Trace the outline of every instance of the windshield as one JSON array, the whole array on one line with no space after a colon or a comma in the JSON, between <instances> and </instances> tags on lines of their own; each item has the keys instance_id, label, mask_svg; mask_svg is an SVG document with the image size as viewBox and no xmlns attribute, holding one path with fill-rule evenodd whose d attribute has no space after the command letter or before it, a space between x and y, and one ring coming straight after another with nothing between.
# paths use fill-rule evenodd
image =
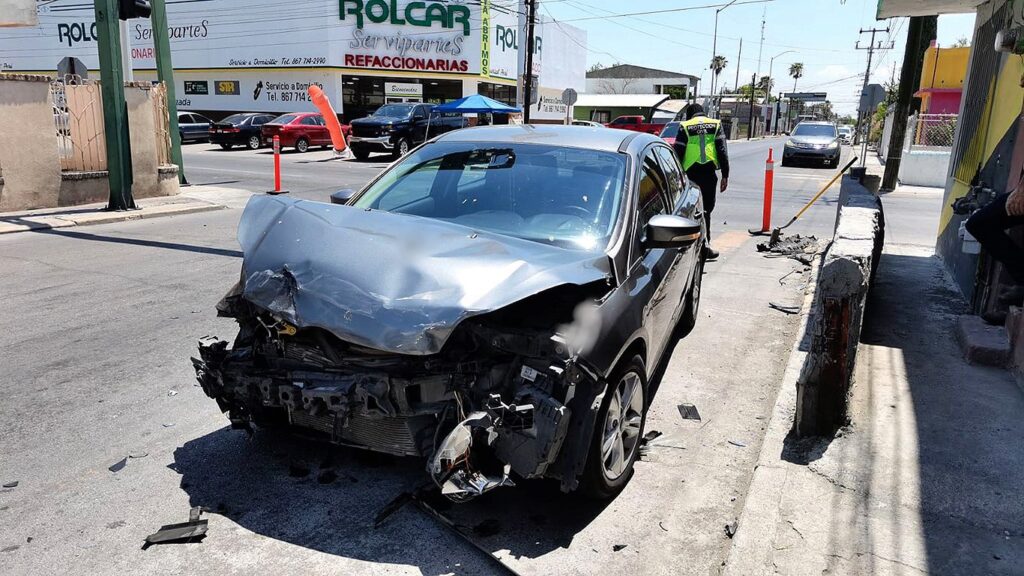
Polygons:
<instances>
[{"instance_id":1,"label":"windshield","mask_svg":"<svg viewBox=\"0 0 1024 576\"><path fill-rule=\"evenodd\" d=\"M826 124L799 124L793 131L793 136L809 136L828 137L835 138L837 135L835 126Z\"/></svg>"},{"instance_id":2,"label":"windshield","mask_svg":"<svg viewBox=\"0 0 1024 576\"><path fill-rule=\"evenodd\" d=\"M375 116L397 118L405 118L410 115L414 107L409 105L385 105L372 114Z\"/></svg>"},{"instance_id":3,"label":"windshield","mask_svg":"<svg viewBox=\"0 0 1024 576\"><path fill-rule=\"evenodd\" d=\"M660 135L661 138L676 138L678 134L679 128L679 122L671 122L665 126Z\"/></svg>"},{"instance_id":4,"label":"windshield","mask_svg":"<svg viewBox=\"0 0 1024 576\"><path fill-rule=\"evenodd\" d=\"M286 114L278 117L271 121L270 123L275 124L286 125L290 123L295 120L299 116L296 114Z\"/></svg>"},{"instance_id":5,"label":"windshield","mask_svg":"<svg viewBox=\"0 0 1024 576\"><path fill-rule=\"evenodd\" d=\"M626 168L625 156L620 154L546 145L472 142L438 142L421 147L387 172L354 201L355 206L443 220L481 230L571 248L600 251L607 245L618 213Z\"/></svg>"},{"instance_id":6,"label":"windshield","mask_svg":"<svg viewBox=\"0 0 1024 576\"><path fill-rule=\"evenodd\" d=\"M221 124L242 124L248 118L248 114L236 114L227 117L220 121Z\"/></svg>"}]
</instances>

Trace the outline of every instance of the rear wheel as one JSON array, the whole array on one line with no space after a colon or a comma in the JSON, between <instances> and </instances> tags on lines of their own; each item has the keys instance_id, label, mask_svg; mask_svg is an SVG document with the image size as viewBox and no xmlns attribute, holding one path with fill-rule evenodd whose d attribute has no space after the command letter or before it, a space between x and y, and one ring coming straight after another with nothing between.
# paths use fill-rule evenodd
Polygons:
<instances>
[{"instance_id":1,"label":"rear wheel","mask_svg":"<svg viewBox=\"0 0 1024 576\"><path fill-rule=\"evenodd\" d=\"M223 150L229 150L232 148L232 144L228 143L221 143L220 146Z\"/></svg>"},{"instance_id":2,"label":"rear wheel","mask_svg":"<svg viewBox=\"0 0 1024 576\"><path fill-rule=\"evenodd\" d=\"M309 147L309 141L304 137L300 137L295 144L295 149L300 153L304 153L308 151Z\"/></svg>"},{"instance_id":3,"label":"rear wheel","mask_svg":"<svg viewBox=\"0 0 1024 576\"><path fill-rule=\"evenodd\" d=\"M632 475L635 461L639 453L640 442L645 423L647 383L643 360L638 356L634 356L620 365L612 374L596 423L581 484L582 491L588 496L600 499L610 499L622 490Z\"/></svg>"},{"instance_id":4,"label":"rear wheel","mask_svg":"<svg viewBox=\"0 0 1024 576\"><path fill-rule=\"evenodd\" d=\"M699 260L695 270L691 289L687 296L684 310L677 326L677 334L678 338L682 338L688 335L696 325L699 308L701 293L702 280L704 269L705 260L702 249L699 256Z\"/></svg>"},{"instance_id":5,"label":"rear wheel","mask_svg":"<svg viewBox=\"0 0 1024 576\"><path fill-rule=\"evenodd\" d=\"M248 138L247 143L248 148L252 150L258 150L262 145L261 136L253 135Z\"/></svg>"}]
</instances>

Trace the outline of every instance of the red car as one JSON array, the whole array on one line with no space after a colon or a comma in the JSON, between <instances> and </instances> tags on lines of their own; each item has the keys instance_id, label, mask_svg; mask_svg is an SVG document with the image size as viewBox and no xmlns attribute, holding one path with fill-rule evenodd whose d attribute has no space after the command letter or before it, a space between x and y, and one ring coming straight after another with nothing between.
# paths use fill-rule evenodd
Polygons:
<instances>
[{"instance_id":1,"label":"red car","mask_svg":"<svg viewBox=\"0 0 1024 576\"><path fill-rule=\"evenodd\" d=\"M658 123L648 122L644 116L636 115L617 116L612 122L606 124L606 127L648 133L655 135L659 134L664 126L664 123Z\"/></svg>"},{"instance_id":2,"label":"red car","mask_svg":"<svg viewBox=\"0 0 1024 576\"><path fill-rule=\"evenodd\" d=\"M670 145L674 145L680 128L680 122L676 121L672 121L665 125L659 136Z\"/></svg>"},{"instance_id":3,"label":"red car","mask_svg":"<svg viewBox=\"0 0 1024 576\"><path fill-rule=\"evenodd\" d=\"M321 113L288 113L280 116L262 126L262 135L266 144L271 144L275 135L279 136L281 148L292 147L299 152L305 152L312 146L322 146L326 147L332 144L330 136Z\"/></svg>"}]
</instances>

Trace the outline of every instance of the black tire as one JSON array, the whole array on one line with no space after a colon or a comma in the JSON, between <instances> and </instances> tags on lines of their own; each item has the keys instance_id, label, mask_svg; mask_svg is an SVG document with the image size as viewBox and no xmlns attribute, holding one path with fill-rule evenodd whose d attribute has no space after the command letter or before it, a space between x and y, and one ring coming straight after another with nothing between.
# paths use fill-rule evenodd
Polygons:
<instances>
[{"instance_id":1,"label":"black tire","mask_svg":"<svg viewBox=\"0 0 1024 576\"><path fill-rule=\"evenodd\" d=\"M784 156L780 162L780 166L783 167L787 167L791 165L791 162L787 161L787 160Z\"/></svg>"},{"instance_id":2,"label":"black tire","mask_svg":"<svg viewBox=\"0 0 1024 576\"><path fill-rule=\"evenodd\" d=\"M352 148L353 155L357 160L364 161L368 159L370 155L370 150Z\"/></svg>"},{"instance_id":3,"label":"black tire","mask_svg":"<svg viewBox=\"0 0 1024 576\"><path fill-rule=\"evenodd\" d=\"M396 159L400 158L406 155L411 149L411 145L410 141L406 138L401 138L396 144L393 153L393 157Z\"/></svg>"},{"instance_id":4,"label":"black tire","mask_svg":"<svg viewBox=\"0 0 1024 576\"><path fill-rule=\"evenodd\" d=\"M609 386L598 413L585 468L580 485L581 493L590 498L605 500L613 498L625 487L632 475L634 464L638 456L646 419L648 391L646 373L643 360L638 354L630 358L622 360L609 379ZM616 390L626 377L634 374L639 384L639 391L643 393L639 425L634 442L620 474L614 478L608 478L602 445L606 435L606 421ZM608 430L613 436L614 430Z\"/></svg>"},{"instance_id":5,"label":"black tire","mask_svg":"<svg viewBox=\"0 0 1024 576\"><path fill-rule=\"evenodd\" d=\"M262 140L261 136L257 135L251 135L247 140L247 147L251 150L259 150L262 146Z\"/></svg>"},{"instance_id":6,"label":"black tire","mask_svg":"<svg viewBox=\"0 0 1024 576\"><path fill-rule=\"evenodd\" d=\"M296 140L295 146L295 150L300 153L306 153L309 149L309 141L305 137L301 137Z\"/></svg>"},{"instance_id":7,"label":"black tire","mask_svg":"<svg viewBox=\"0 0 1024 576\"><path fill-rule=\"evenodd\" d=\"M220 146L223 150L229 150L231 149L233 145L229 143L221 143Z\"/></svg>"},{"instance_id":8,"label":"black tire","mask_svg":"<svg viewBox=\"0 0 1024 576\"><path fill-rule=\"evenodd\" d=\"M704 252L702 247L699 252L699 261L694 272L694 279L691 289L687 295L684 310L676 327L677 337L682 338L690 334L696 324L698 316L705 261Z\"/></svg>"}]
</instances>

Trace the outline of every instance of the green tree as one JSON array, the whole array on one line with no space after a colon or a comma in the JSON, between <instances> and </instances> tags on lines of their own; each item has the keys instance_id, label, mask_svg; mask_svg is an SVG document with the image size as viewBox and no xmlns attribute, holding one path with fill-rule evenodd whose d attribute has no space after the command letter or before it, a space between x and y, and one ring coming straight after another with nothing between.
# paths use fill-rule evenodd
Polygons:
<instances>
[{"instance_id":1,"label":"green tree","mask_svg":"<svg viewBox=\"0 0 1024 576\"><path fill-rule=\"evenodd\" d=\"M804 73L804 63L792 63L789 68L789 75L794 79L793 90L795 93L798 79L802 77Z\"/></svg>"},{"instance_id":2,"label":"green tree","mask_svg":"<svg viewBox=\"0 0 1024 576\"><path fill-rule=\"evenodd\" d=\"M719 74L726 68L727 64L727 59L723 56L717 55L712 58L710 68L714 73L716 84Z\"/></svg>"},{"instance_id":3,"label":"green tree","mask_svg":"<svg viewBox=\"0 0 1024 576\"><path fill-rule=\"evenodd\" d=\"M971 44L969 38L962 36L955 41L952 45L953 48L970 47Z\"/></svg>"}]
</instances>

